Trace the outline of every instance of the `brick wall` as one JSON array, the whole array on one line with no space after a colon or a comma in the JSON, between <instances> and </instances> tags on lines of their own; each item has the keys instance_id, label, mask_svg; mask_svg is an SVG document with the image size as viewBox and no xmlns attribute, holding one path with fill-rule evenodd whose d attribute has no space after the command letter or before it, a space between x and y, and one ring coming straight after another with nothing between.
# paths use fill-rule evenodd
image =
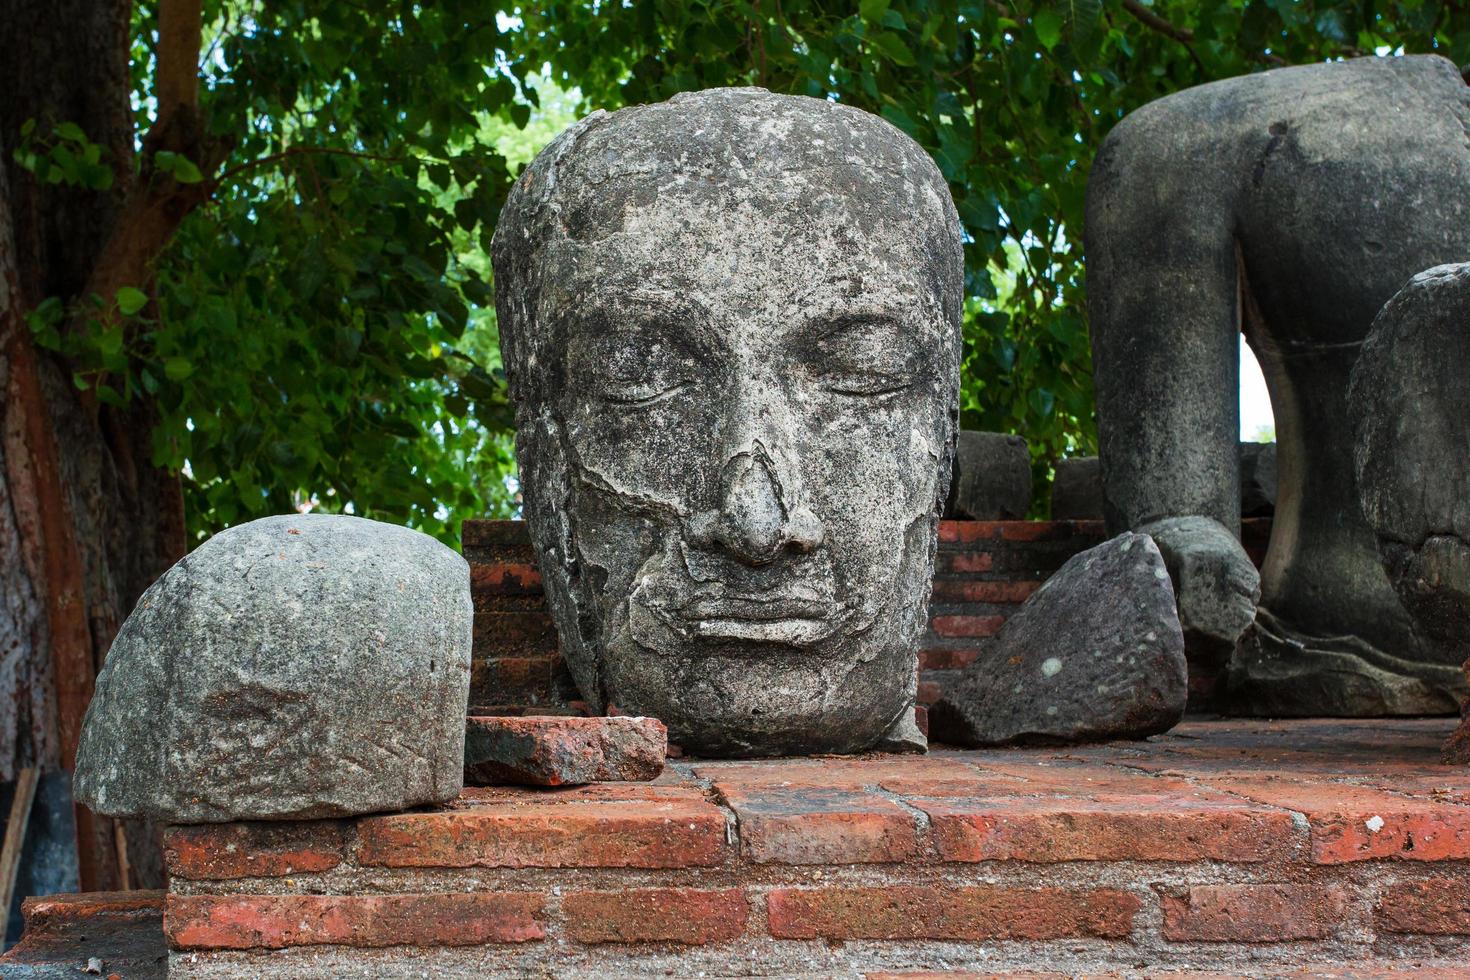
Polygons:
<instances>
[{"instance_id":1,"label":"brick wall","mask_svg":"<svg viewBox=\"0 0 1470 980\"><path fill-rule=\"evenodd\" d=\"M928 628L920 649L920 704L934 703L951 673L979 657L1008 615L1071 556L1104 540L1104 526L1098 521L942 521ZM521 521L467 520L463 527L463 552L471 567L475 614L474 659L470 700L473 713L552 713L580 710L579 696L560 657L555 627L546 609L541 582L526 527ZM1248 551L1259 565L1269 536L1269 520L1245 520L1242 537ZM1204 665L1193 665L1192 687L1208 691L1214 679Z\"/></svg>"},{"instance_id":2,"label":"brick wall","mask_svg":"<svg viewBox=\"0 0 1470 980\"><path fill-rule=\"evenodd\" d=\"M1188 722L1172 734L1142 742L1078 748L730 762L675 762L653 783L608 783L571 789L475 788L449 806L347 819L171 828L164 839L171 882L165 919L171 976L286 977L372 974L587 977L739 975L876 978L888 970L1053 970L1059 974L1160 975L1194 969L1224 976L1378 976L1389 971L1470 968L1470 772L1436 762L1451 719L1420 721Z\"/></svg>"}]
</instances>

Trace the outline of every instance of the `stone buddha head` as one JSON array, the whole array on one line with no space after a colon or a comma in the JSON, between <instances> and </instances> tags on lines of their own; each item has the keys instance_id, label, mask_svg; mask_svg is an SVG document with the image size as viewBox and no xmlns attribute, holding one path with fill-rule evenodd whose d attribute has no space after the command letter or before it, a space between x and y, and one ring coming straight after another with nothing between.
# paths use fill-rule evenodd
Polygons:
<instances>
[{"instance_id":1,"label":"stone buddha head","mask_svg":"<svg viewBox=\"0 0 1470 980\"><path fill-rule=\"evenodd\" d=\"M917 641L925 627L938 515L948 486L957 422L963 268L958 221L944 181L920 146L876 116L840 104L749 89L719 89L585 118L552 142L525 171L506 201L493 246L501 351L517 413L517 451L527 515L568 666L590 705L661 718L675 741L697 754L734 756L859 751L881 744L923 746L913 722Z\"/></svg>"}]
</instances>

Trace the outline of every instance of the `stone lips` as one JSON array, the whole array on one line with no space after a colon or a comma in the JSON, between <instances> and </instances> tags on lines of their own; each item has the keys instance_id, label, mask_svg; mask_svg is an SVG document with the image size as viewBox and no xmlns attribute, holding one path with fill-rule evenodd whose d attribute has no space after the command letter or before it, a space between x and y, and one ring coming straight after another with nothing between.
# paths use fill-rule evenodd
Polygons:
<instances>
[{"instance_id":1,"label":"stone lips","mask_svg":"<svg viewBox=\"0 0 1470 980\"><path fill-rule=\"evenodd\" d=\"M989 650L961 673L929 711L930 734L935 740L969 746L1030 742L1068 742L1144 736L1169 730L1182 717L1187 701L1188 675L1183 638L1167 571L1160 551L1147 535L1127 533L1074 556L1006 621Z\"/></svg>"},{"instance_id":2,"label":"stone lips","mask_svg":"<svg viewBox=\"0 0 1470 980\"><path fill-rule=\"evenodd\" d=\"M878 117L826 102L741 89L687 94L665 103L590 116L553 142L526 171L507 201L493 247L503 354L517 412L517 450L537 557L569 670L594 713L609 705L662 719L679 745L706 756L861 751L881 741L921 743L913 722L915 656L955 437L963 264L957 221L943 178L918 146Z\"/></svg>"},{"instance_id":3,"label":"stone lips","mask_svg":"<svg viewBox=\"0 0 1470 980\"><path fill-rule=\"evenodd\" d=\"M77 799L103 815L145 817L174 824L323 817L391 810L453 799L462 787L463 733L470 669L472 616L468 566L461 557L425 534L396 526L340 515L287 515L262 519L222 531L172 567L146 592L112 644L86 717L74 785Z\"/></svg>"}]
</instances>

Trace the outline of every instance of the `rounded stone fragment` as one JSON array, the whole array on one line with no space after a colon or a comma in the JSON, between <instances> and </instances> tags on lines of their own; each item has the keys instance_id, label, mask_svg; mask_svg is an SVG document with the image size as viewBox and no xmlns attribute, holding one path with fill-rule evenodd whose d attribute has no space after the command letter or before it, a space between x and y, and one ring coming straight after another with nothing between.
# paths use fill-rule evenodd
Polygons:
<instances>
[{"instance_id":1,"label":"rounded stone fragment","mask_svg":"<svg viewBox=\"0 0 1470 980\"><path fill-rule=\"evenodd\" d=\"M1454 663L1470 657L1470 500L1464 489L1470 485L1470 386L1463 369L1470 356L1470 262L1433 267L1415 276L1378 313L1353 372L1347 400L1354 428L1356 480L1363 513L1375 535L1388 576L1422 640L1444 661ZM1449 759L1470 762L1470 723L1446 746Z\"/></svg>"},{"instance_id":2,"label":"rounded stone fragment","mask_svg":"<svg viewBox=\"0 0 1470 980\"><path fill-rule=\"evenodd\" d=\"M1187 673L1183 638L1170 579L1160 551L1148 535L1129 532L1072 557L1008 619L991 648L963 671L929 712L930 736L937 741L969 746L1033 742L1053 743L1140 737L1168 730L1183 716L1187 698Z\"/></svg>"},{"instance_id":3,"label":"rounded stone fragment","mask_svg":"<svg viewBox=\"0 0 1470 980\"><path fill-rule=\"evenodd\" d=\"M1348 399L1356 436L1355 465L1362 511L1375 534L1392 583L1421 633L1447 653L1447 659L1462 659L1470 649L1470 502L1464 490L1470 483L1470 386L1463 369L1470 355L1470 262L1431 268L1415 276L1378 314L1353 372Z\"/></svg>"},{"instance_id":4,"label":"rounded stone fragment","mask_svg":"<svg viewBox=\"0 0 1470 980\"><path fill-rule=\"evenodd\" d=\"M946 518L980 520L1020 520L1025 518L1030 507L1033 490L1030 453L1025 438L1003 433L960 430L958 439L950 493L945 512Z\"/></svg>"},{"instance_id":5,"label":"rounded stone fragment","mask_svg":"<svg viewBox=\"0 0 1470 980\"><path fill-rule=\"evenodd\" d=\"M454 799L462 788L464 725L469 680L472 614L467 563L428 535L398 526L339 515L287 515L262 519L222 531L169 569L143 596L111 646L86 717L75 777L75 797L98 813L177 824L262 819L304 819L391 810Z\"/></svg>"}]
</instances>

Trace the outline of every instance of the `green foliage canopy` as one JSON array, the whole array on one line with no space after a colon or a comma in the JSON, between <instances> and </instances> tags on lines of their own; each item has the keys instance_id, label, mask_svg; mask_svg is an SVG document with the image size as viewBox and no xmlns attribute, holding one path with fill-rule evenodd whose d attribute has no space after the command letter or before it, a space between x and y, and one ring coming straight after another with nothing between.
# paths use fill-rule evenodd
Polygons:
<instances>
[{"instance_id":1,"label":"green foliage canopy","mask_svg":"<svg viewBox=\"0 0 1470 980\"><path fill-rule=\"evenodd\" d=\"M108 298L136 329L62 337L45 303L31 318L39 339L70 354L78 385L95 386L101 399L153 398L161 412L153 461L184 471L190 527L195 534L304 504L409 523L456 542L463 517L514 511L509 413L498 363L487 246L510 181L538 147L582 110L662 99L685 89L746 84L847 102L884 115L931 151L951 186L966 234L967 292L963 408L966 427L1018 432L1031 440L1040 477L1057 456L1095 448L1080 236L1086 172L1103 135L1129 110L1186 86L1276 66L1373 53L1436 52L1470 63L1470 9L1437 0L1317 0L938 2L934 0L553 2L524 7L469 0L425 4L283 0L207 0L202 103L213 132L233 142L222 170L204 175L182 158L171 166L178 181L210 180L212 200L188 218L158 270L154 303L139 287ZM62 128L28 137L16 160L50 180L102 180L85 134ZM136 5L135 101L141 132L153 114L155 3Z\"/></svg>"}]
</instances>

